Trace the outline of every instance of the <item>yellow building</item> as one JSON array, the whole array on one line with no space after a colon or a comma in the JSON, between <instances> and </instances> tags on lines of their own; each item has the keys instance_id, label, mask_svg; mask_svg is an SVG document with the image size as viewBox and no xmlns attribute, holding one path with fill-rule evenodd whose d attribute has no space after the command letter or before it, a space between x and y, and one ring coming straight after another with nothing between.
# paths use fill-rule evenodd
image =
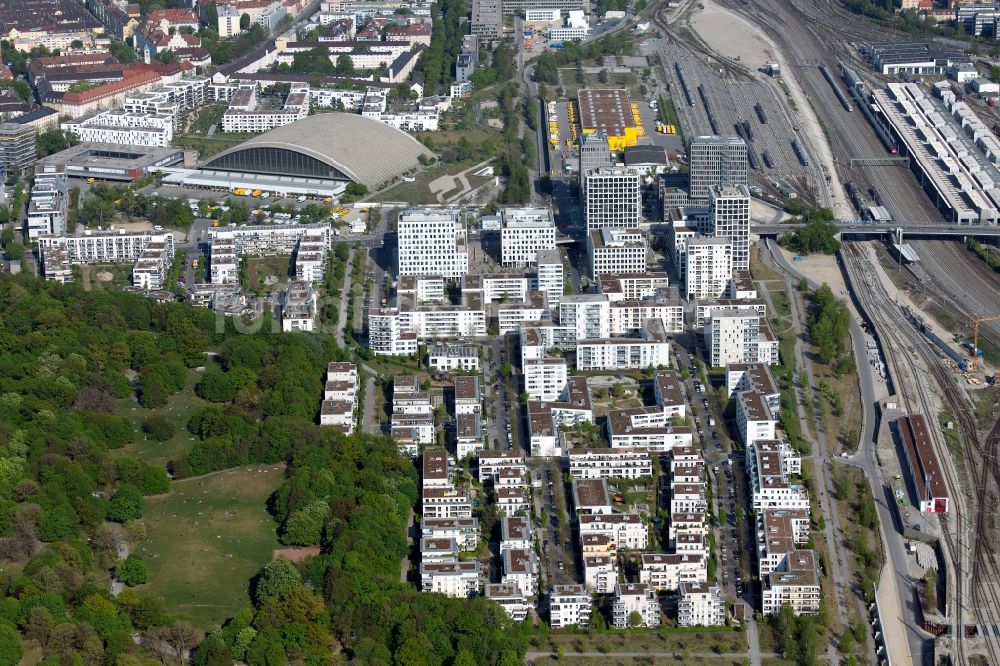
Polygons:
<instances>
[{"instance_id":1,"label":"yellow building","mask_svg":"<svg viewBox=\"0 0 1000 666\"><path fill-rule=\"evenodd\" d=\"M581 89L578 94L579 120L582 132L586 134L604 130L608 138L609 148L613 151L620 151L626 147L636 145L638 137L645 135L639 116L634 111L638 110L637 106L633 107L628 91L624 89Z\"/></svg>"}]
</instances>

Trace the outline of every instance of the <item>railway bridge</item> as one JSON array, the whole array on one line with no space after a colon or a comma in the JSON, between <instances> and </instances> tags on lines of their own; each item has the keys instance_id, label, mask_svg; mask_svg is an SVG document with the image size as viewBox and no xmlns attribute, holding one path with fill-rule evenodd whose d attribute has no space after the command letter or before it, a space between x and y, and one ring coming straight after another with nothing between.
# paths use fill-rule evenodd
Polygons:
<instances>
[{"instance_id":1,"label":"railway bridge","mask_svg":"<svg viewBox=\"0 0 1000 666\"><path fill-rule=\"evenodd\" d=\"M904 238L938 239L961 239L969 237L1000 239L1000 226L990 225L959 225L887 223L867 223L857 220L837 220L833 222L839 228L841 237L859 238L892 235L895 242L902 243ZM802 228L804 224L791 223L787 224L753 224L750 231L759 236L779 236L784 233Z\"/></svg>"}]
</instances>

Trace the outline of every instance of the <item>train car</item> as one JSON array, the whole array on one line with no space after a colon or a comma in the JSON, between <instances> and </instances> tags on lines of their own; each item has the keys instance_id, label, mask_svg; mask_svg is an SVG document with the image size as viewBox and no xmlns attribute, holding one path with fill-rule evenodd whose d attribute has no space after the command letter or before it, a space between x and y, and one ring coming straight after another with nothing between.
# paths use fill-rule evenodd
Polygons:
<instances>
[{"instance_id":1,"label":"train car","mask_svg":"<svg viewBox=\"0 0 1000 666\"><path fill-rule=\"evenodd\" d=\"M819 69L832 89L837 99L841 105L846 111L850 112L853 110L850 102L837 83L831 72L825 65L821 65Z\"/></svg>"},{"instance_id":2,"label":"train car","mask_svg":"<svg viewBox=\"0 0 1000 666\"><path fill-rule=\"evenodd\" d=\"M768 151L762 151L762 158L765 165L768 169L773 169L774 165L771 157Z\"/></svg>"},{"instance_id":3,"label":"train car","mask_svg":"<svg viewBox=\"0 0 1000 666\"><path fill-rule=\"evenodd\" d=\"M767 124L768 121L767 116L763 108L759 102L755 104L754 109L759 120L761 124Z\"/></svg>"},{"instance_id":4,"label":"train car","mask_svg":"<svg viewBox=\"0 0 1000 666\"><path fill-rule=\"evenodd\" d=\"M695 106L694 98L686 77L683 66L679 61L675 61L675 69L688 104L691 108Z\"/></svg>"},{"instance_id":5,"label":"train car","mask_svg":"<svg viewBox=\"0 0 1000 666\"><path fill-rule=\"evenodd\" d=\"M803 146L799 140L796 138L792 140L792 147L799 161L802 166L810 166L810 161L806 152Z\"/></svg>"},{"instance_id":6,"label":"train car","mask_svg":"<svg viewBox=\"0 0 1000 666\"><path fill-rule=\"evenodd\" d=\"M747 153L748 161L749 165L752 169L759 170L759 165L756 153L753 149L749 149Z\"/></svg>"}]
</instances>

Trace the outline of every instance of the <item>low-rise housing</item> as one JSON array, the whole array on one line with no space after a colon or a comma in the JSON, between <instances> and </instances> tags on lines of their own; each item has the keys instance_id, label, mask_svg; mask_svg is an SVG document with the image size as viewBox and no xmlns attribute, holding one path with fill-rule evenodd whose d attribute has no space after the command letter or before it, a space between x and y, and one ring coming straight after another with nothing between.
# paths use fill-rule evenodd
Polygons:
<instances>
[{"instance_id":1,"label":"low-rise housing","mask_svg":"<svg viewBox=\"0 0 1000 666\"><path fill-rule=\"evenodd\" d=\"M583 514L578 517L581 537L590 534L601 534L606 536L615 544L618 549L643 550L648 547L648 531L640 516L633 513L609 513L605 514Z\"/></svg>"},{"instance_id":2,"label":"low-rise housing","mask_svg":"<svg viewBox=\"0 0 1000 666\"><path fill-rule=\"evenodd\" d=\"M615 587L612 608L612 621L615 628L621 629L633 627L657 627L660 623L660 609L654 589L648 583L618 583Z\"/></svg>"},{"instance_id":3,"label":"low-rise housing","mask_svg":"<svg viewBox=\"0 0 1000 666\"><path fill-rule=\"evenodd\" d=\"M643 449L585 448L569 449L569 473L575 479L648 478L652 476L652 462L648 451Z\"/></svg>"},{"instance_id":4,"label":"low-rise housing","mask_svg":"<svg viewBox=\"0 0 1000 666\"><path fill-rule=\"evenodd\" d=\"M484 590L486 597L499 604L511 619L516 622L522 622L527 616L529 605L526 597L515 585L507 583L486 584Z\"/></svg>"},{"instance_id":5,"label":"low-rise housing","mask_svg":"<svg viewBox=\"0 0 1000 666\"><path fill-rule=\"evenodd\" d=\"M575 626L585 628L589 626L592 606L591 596L583 585L572 584L570 585L556 585L550 590L549 601L549 617L550 625L553 629Z\"/></svg>"},{"instance_id":6,"label":"low-rise housing","mask_svg":"<svg viewBox=\"0 0 1000 666\"><path fill-rule=\"evenodd\" d=\"M332 362L328 364L324 389L324 399L321 407L320 426L335 426L348 433L353 431L356 425L355 414L357 410L358 372L355 364L346 362Z\"/></svg>"},{"instance_id":7,"label":"low-rise housing","mask_svg":"<svg viewBox=\"0 0 1000 666\"><path fill-rule=\"evenodd\" d=\"M478 350L471 346L447 345L435 345L430 348L428 359L429 369L446 372L457 370L468 372L478 372L480 368L480 362Z\"/></svg>"},{"instance_id":8,"label":"low-rise housing","mask_svg":"<svg viewBox=\"0 0 1000 666\"><path fill-rule=\"evenodd\" d=\"M725 622L725 608L721 593L721 587L704 582L693 583L682 582L679 586L678 613L678 625L683 626L722 626Z\"/></svg>"}]
</instances>

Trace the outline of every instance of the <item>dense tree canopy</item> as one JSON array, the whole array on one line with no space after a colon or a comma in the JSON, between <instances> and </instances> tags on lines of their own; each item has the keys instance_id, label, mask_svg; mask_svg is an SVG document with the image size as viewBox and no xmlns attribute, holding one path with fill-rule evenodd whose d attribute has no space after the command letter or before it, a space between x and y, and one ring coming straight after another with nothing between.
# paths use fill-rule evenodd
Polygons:
<instances>
[{"instance_id":1,"label":"dense tree canopy","mask_svg":"<svg viewBox=\"0 0 1000 666\"><path fill-rule=\"evenodd\" d=\"M274 333L268 322L255 334L236 334L230 327L217 328L213 313L174 303L160 303L134 295L43 282L27 275L0 275L0 557L18 563L0 573L0 662L17 663L20 637L37 640L48 663L147 664L131 634L141 630L157 644L181 651L196 646L194 661L199 664L228 664L239 658L251 666L355 660L359 663L437 664L470 663L494 665L520 663L527 646L526 629L510 621L498 605L483 598L465 600L420 593L399 579L400 561L407 556L406 522L419 497L416 469L390 439L361 433L350 436L315 424L326 363L347 358L328 335ZM219 355L202 377L221 375L228 392L196 412L185 425L197 441L170 465L177 476L251 463L287 463L287 478L268 503L279 535L287 543L320 546L320 554L295 563L279 559L267 565L251 585L254 602L220 627L203 627L207 635L178 618L161 601L133 588L111 598L106 581L111 568L125 584L142 584L144 564L136 555L117 562L119 543L143 511L144 496L170 491L166 472L125 455L120 449L136 439L135 425L114 413L122 398L176 389L180 375L205 364L207 349Z\"/></svg>"},{"instance_id":2,"label":"dense tree canopy","mask_svg":"<svg viewBox=\"0 0 1000 666\"><path fill-rule=\"evenodd\" d=\"M840 244L836 237L840 230L833 223L833 213L828 209L813 209L795 221L804 223L805 226L793 232L784 234L780 240L781 245L796 253L805 255L813 253L834 254L839 250Z\"/></svg>"}]
</instances>

